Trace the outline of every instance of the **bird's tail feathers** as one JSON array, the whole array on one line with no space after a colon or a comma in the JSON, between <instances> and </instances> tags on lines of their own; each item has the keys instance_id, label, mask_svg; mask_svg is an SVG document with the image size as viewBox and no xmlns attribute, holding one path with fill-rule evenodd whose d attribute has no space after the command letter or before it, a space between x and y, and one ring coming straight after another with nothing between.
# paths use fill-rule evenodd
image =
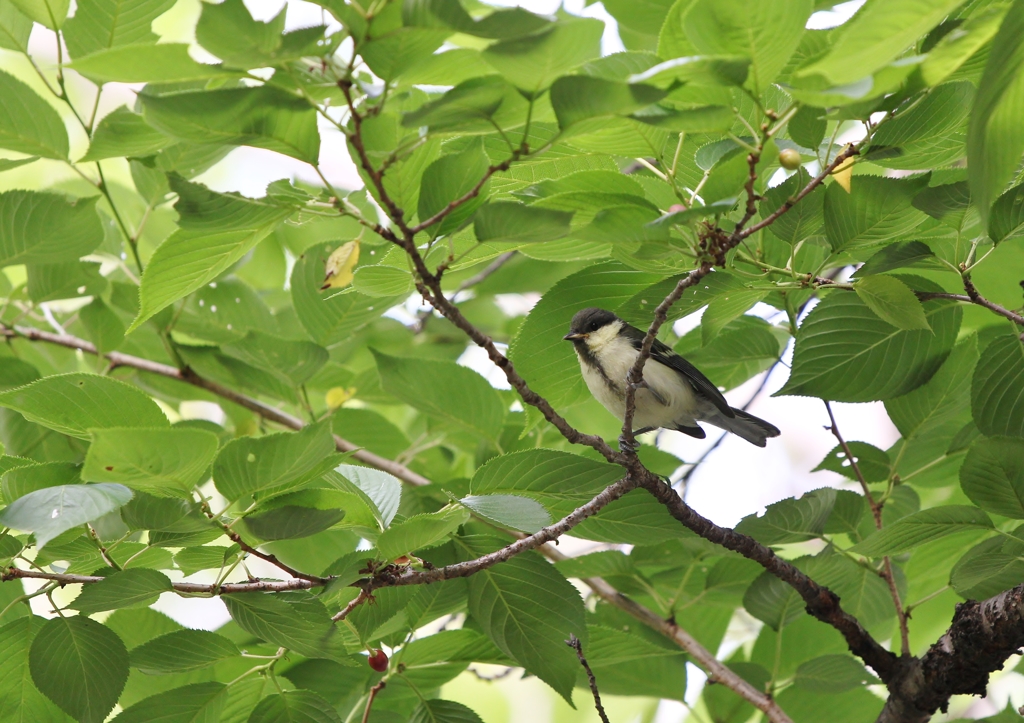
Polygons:
<instances>
[{"instance_id":1,"label":"bird's tail feathers","mask_svg":"<svg viewBox=\"0 0 1024 723\"><path fill-rule=\"evenodd\" d=\"M725 416L720 413L707 417L701 420L730 432L759 447L765 447L767 438L780 436L780 430L768 422L739 409L733 408L735 416L731 418Z\"/></svg>"}]
</instances>

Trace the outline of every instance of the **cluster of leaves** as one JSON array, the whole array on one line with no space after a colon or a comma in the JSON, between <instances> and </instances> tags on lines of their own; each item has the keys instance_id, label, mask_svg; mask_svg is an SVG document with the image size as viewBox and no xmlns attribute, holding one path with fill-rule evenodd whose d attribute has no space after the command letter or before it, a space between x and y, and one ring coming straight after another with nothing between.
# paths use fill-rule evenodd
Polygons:
<instances>
[{"instance_id":1,"label":"cluster of leaves","mask_svg":"<svg viewBox=\"0 0 1024 723\"><path fill-rule=\"evenodd\" d=\"M686 531L644 490L632 491L571 531L610 548L553 564L529 551L461 580L376 589L372 605L358 600L360 579L476 559L573 512L624 474L593 451L570 446L537 410L456 362L468 345L464 333L439 315L396 313L423 280L391 234L407 235L471 324L508 347L518 372L575 427L614 439L618 424L591 400L563 334L578 308L600 305L643 327L682 275L708 261L708 230L765 222L671 308L670 320L704 309L698 329L664 339L727 391L768 370L794 341L792 371L783 392L845 402L881 401L903 437L887 451L853 440L819 465L863 484L861 491L824 489L775 504L737 529L789 556L879 639L897 639L911 609L910 648L920 653L947 627L958 599L990 597L1024 580L1024 349L1011 322L1024 270L1020 126L1024 3L873 0L838 29L805 30L809 16L832 2L693 0L646 4L607 0L628 52L601 57L602 22L445 0L320 0L330 24L285 32L283 16L256 22L240 0L203 4L194 39L220 63L197 63L185 44L159 43L150 26L174 0L80 0L71 19L68 0L0 0L0 149L0 172L22 179L68 165L79 175L45 189L0 191L0 442L0 557L11 580L0 585L0 719L100 722L119 704L116 721L344 721L373 706L371 721L475 721L476 713L437 694L473 662L522 667L569 700L587 678L565 638L579 638L604 693L683 699L687 658L676 645L600 599L586 603L569 579L601 578L717 651L738 608L765 624L727 663L758 690L769 690L794 721L867 721L881 706L868 673L834 630L810 618L796 592L752 562ZM278 180L259 198L216 192L195 179L241 144L280 153L320 170L321 133L344 133L367 187L355 192ZM149 607L162 593L221 595L233 620L215 633L185 629ZM291 589L229 591L256 554L297 575ZM709 686L700 703L716 723L746 721L753 709L724 686ZM29 597L61 595L59 575L92 577L53 619L31 615ZM57 75L20 63L33 31L59 47ZM105 84L144 83L135 102L95 118ZM775 219L853 137L858 155ZM671 476L682 462L650 445L638 452L648 469ZM525 319L506 312L502 294L539 294ZM384 674L369 669L363 652L383 646L393 653ZM217 422L193 418L196 400L220 405ZM267 422L310 418L302 431L278 432ZM406 476L364 466L375 454ZM67 125L89 142L75 159ZM16 571L44 578L26 594ZM777 314L747 314L761 301Z\"/></svg>"}]
</instances>

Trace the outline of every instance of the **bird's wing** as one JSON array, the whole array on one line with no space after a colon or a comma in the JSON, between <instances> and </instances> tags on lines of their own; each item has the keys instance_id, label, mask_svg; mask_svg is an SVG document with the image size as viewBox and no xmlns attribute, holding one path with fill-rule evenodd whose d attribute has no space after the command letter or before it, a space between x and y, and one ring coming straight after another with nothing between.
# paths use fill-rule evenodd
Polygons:
<instances>
[{"instance_id":1,"label":"bird's wing","mask_svg":"<svg viewBox=\"0 0 1024 723\"><path fill-rule=\"evenodd\" d=\"M735 414L720 390L693 365L661 341L655 339L651 352L651 358L661 364L674 370L684 377L697 392L712 402L725 417L733 418ZM627 324L623 327L623 333L635 349L639 350L647 333Z\"/></svg>"}]
</instances>

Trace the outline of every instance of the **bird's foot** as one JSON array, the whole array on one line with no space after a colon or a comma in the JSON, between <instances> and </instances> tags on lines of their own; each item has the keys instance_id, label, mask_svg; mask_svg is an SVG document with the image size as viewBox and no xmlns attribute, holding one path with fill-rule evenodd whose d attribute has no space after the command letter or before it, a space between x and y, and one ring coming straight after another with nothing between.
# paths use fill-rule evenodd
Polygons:
<instances>
[{"instance_id":1,"label":"bird's foot","mask_svg":"<svg viewBox=\"0 0 1024 723\"><path fill-rule=\"evenodd\" d=\"M634 393L639 390L645 388L650 388L646 380L642 378L638 381L634 383L630 381L627 376L627 383L628 387L633 388Z\"/></svg>"},{"instance_id":2,"label":"bird's foot","mask_svg":"<svg viewBox=\"0 0 1024 723\"><path fill-rule=\"evenodd\" d=\"M639 443L636 442L630 443L627 439L625 435L620 435L618 439L618 444L620 451L629 454L635 454L638 447L639 447Z\"/></svg>"}]
</instances>

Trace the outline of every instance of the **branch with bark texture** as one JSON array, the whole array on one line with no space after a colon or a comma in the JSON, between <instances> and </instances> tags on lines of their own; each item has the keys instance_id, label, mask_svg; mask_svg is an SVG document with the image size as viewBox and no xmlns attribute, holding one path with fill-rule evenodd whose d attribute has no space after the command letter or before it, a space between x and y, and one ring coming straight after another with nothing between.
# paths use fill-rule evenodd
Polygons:
<instances>
[{"instance_id":1,"label":"branch with bark texture","mask_svg":"<svg viewBox=\"0 0 1024 723\"><path fill-rule=\"evenodd\" d=\"M595 707L602 723L610 723L601 701L600 695L595 676L583 652L581 641L571 633L569 639L564 642L575 651L577 657L587 676L589 685L594 699Z\"/></svg>"},{"instance_id":2,"label":"branch with bark texture","mask_svg":"<svg viewBox=\"0 0 1024 723\"><path fill-rule=\"evenodd\" d=\"M1024 645L1024 583L981 602L971 600L958 604L950 629L920 658L913 658L889 686L890 695L878 719L878 723L927 723L936 711L946 712L951 695L985 695L990 674L1001 670L1009 657L1021 653Z\"/></svg>"},{"instance_id":3,"label":"branch with bark texture","mask_svg":"<svg viewBox=\"0 0 1024 723\"><path fill-rule=\"evenodd\" d=\"M869 504L877 531L883 528L882 512L883 504L876 501L873 496L857 461L839 429L831 405L827 400L823 400L830 420L830 425L829 429L838 442L855 475L861 486L863 494ZM907 617L898 590L890 558L889 556L883 556L883 570L880 574L887 583L897 616L901 640L901 654L906 657L911 655Z\"/></svg>"}]
</instances>

